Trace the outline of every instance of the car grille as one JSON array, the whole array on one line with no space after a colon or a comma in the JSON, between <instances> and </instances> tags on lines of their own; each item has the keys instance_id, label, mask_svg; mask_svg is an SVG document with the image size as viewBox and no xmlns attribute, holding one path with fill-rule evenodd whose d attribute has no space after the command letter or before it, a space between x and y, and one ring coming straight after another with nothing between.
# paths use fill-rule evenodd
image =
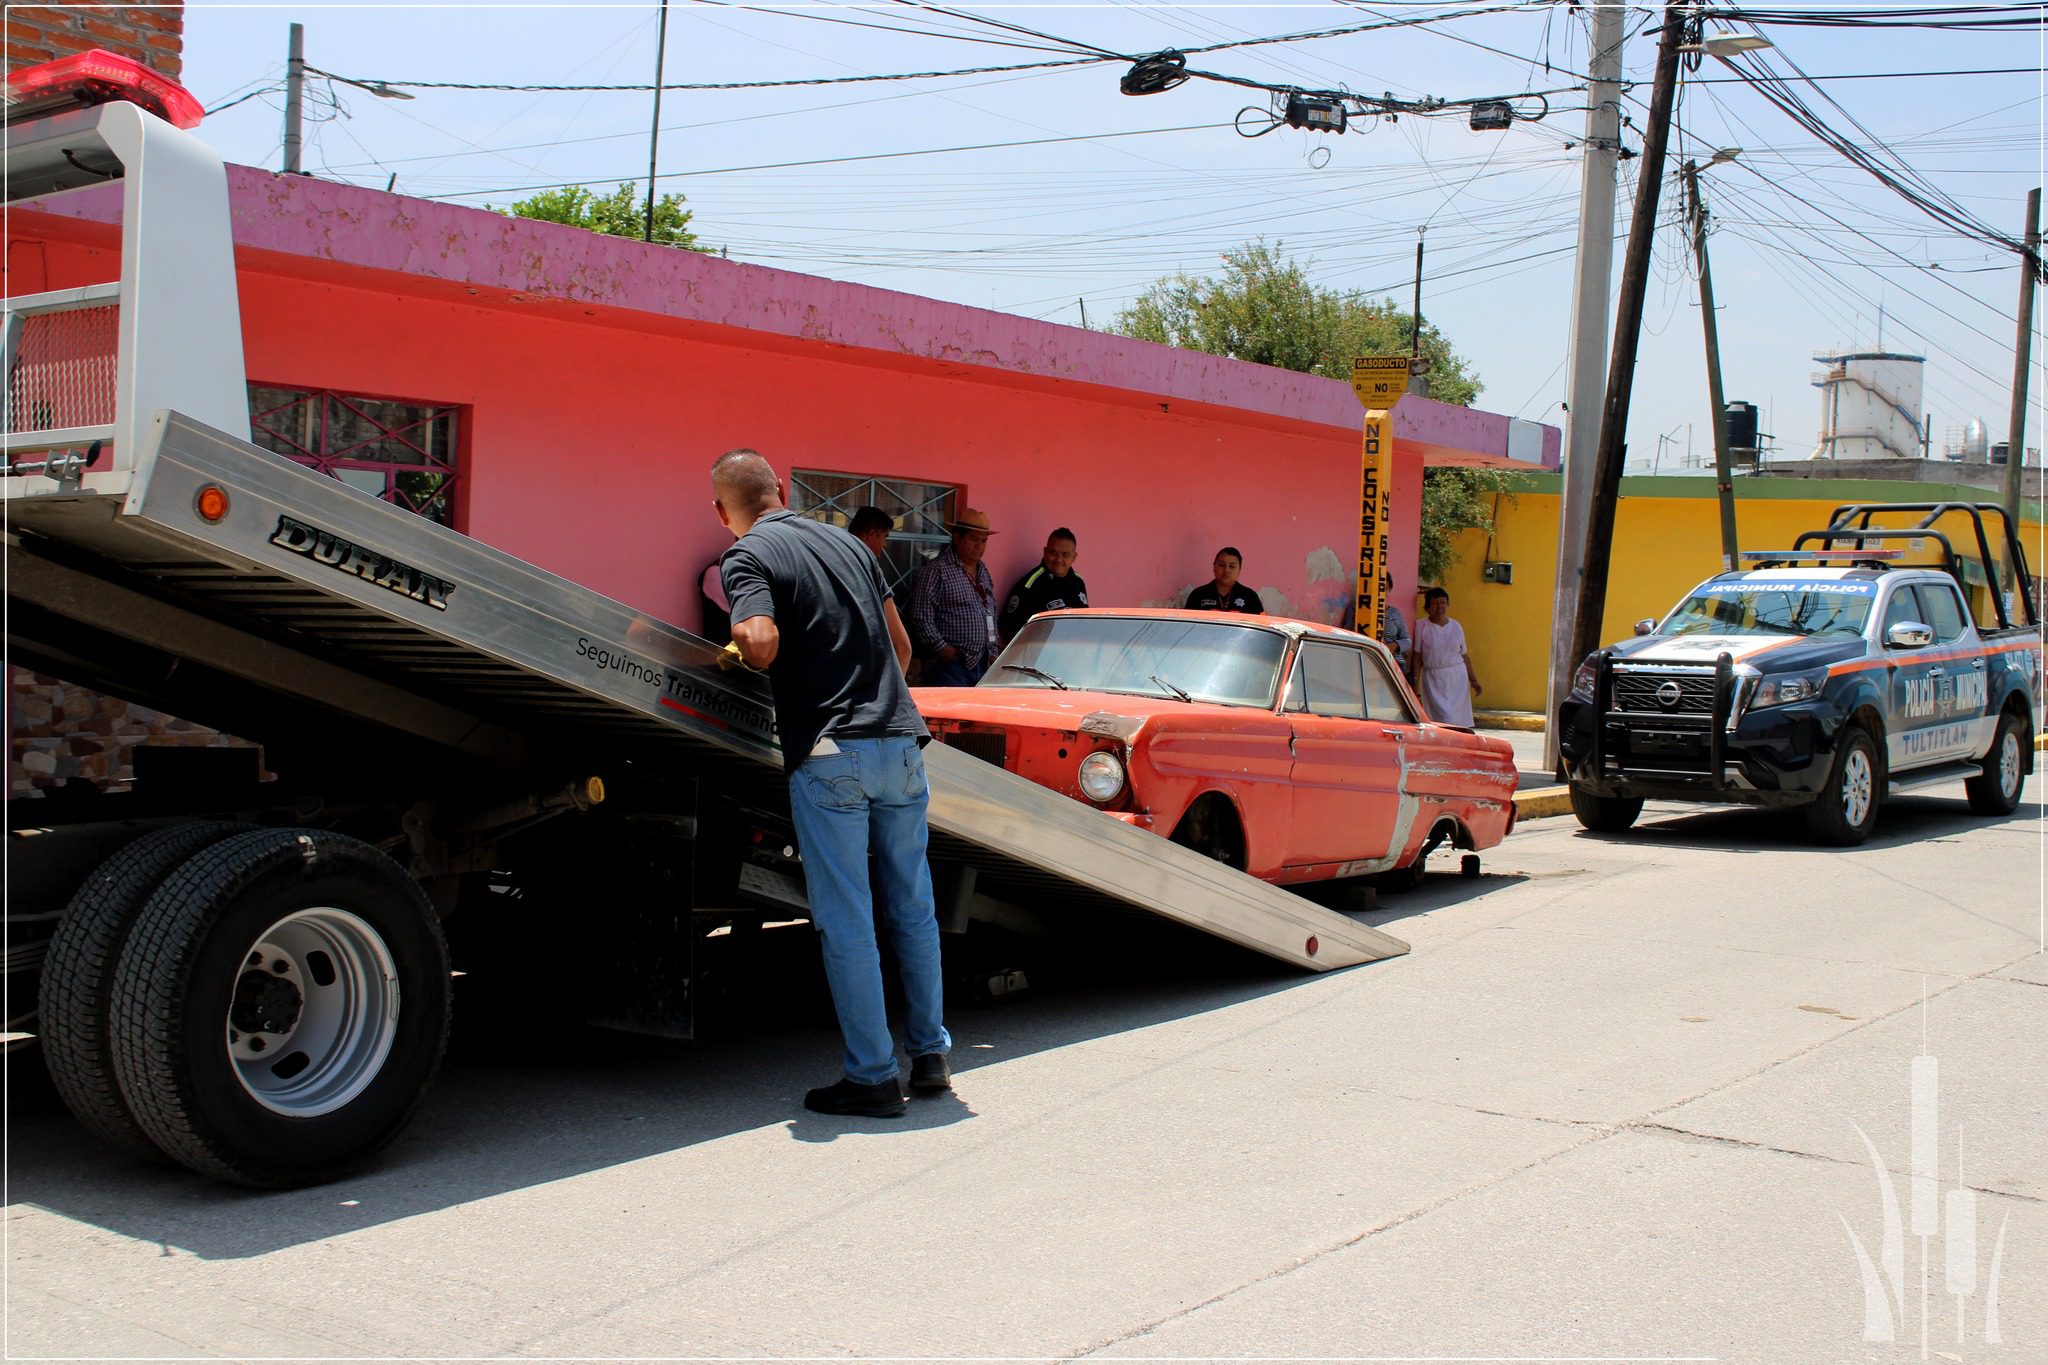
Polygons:
<instances>
[{"instance_id":1,"label":"car grille","mask_svg":"<svg viewBox=\"0 0 2048 1365\"><path fill-rule=\"evenodd\" d=\"M962 731L945 735L943 741L948 747L1000 768L1004 766L1006 755L1006 735L999 732L980 732Z\"/></svg>"},{"instance_id":2,"label":"car grille","mask_svg":"<svg viewBox=\"0 0 2048 1365\"><path fill-rule=\"evenodd\" d=\"M1656 715L1685 715L1707 717L1713 715L1715 679L1711 672L1636 672L1617 669L1611 673L1612 707L1614 711ZM1678 694L1673 698L1668 687L1675 684Z\"/></svg>"}]
</instances>

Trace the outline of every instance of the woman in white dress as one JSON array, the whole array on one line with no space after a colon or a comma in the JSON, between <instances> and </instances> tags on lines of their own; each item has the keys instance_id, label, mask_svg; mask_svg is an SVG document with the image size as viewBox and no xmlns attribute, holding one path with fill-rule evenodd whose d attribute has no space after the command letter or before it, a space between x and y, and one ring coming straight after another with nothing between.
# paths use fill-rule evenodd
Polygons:
<instances>
[{"instance_id":1,"label":"woman in white dress","mask_svg":"<svg viewBox=\"0 0 2048 1365\"><path fill-rule=\"evenodd\" d=\"M1424 594L1425 617L1417 621L1413 629L1412 659L1417 689L1431 720L1470 728L1473 724L1472 698L1483 692L1469 661L1462 625L1448 616L1449 595L1442 587L1432 587Z\"/></svg>"}]
</instances>

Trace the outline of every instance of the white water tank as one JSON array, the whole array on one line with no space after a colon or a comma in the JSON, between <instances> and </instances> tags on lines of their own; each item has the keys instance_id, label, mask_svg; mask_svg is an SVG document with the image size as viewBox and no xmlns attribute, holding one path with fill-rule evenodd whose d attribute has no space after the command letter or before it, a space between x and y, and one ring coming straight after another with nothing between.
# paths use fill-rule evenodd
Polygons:
<instances>
[{"instance_id":1,"label":"white water tank","mask_svg":"<svg viewBox=\"0 0 2048 1365\"><path fill-rule=\"evenodd\" d=\"M1988 432L1983 420L1973 418L1965 427L1962 440L1961 453L1962 462L1972 464L1984 464L1988 462L1989 454Z\"/></svg>"}]
</instances>

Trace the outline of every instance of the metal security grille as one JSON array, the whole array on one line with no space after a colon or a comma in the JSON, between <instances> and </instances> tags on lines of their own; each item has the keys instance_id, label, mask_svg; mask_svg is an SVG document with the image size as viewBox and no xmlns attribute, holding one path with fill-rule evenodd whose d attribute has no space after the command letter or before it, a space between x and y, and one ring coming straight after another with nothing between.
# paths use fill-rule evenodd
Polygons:
<instances>
[{"instance_id":1,"label":"metal security grille","mask_svg":"<svg viewBox=\"0 0 2048 1365\"><path fill-rule=\"evenodd\" d=\"M1709 716L1713 713L1715 680L1712 674L1665 672L1624 672L1617 669L1611 676L1613 695L1613 709L1617 711L1652 714ZM1678 695L1658 694L1668 684L1675 686Z\"/></svg>"},{"instance_id":2,"label":"metal security grille","mask_svg":"<svg viewBox=\"0 0 2048 1365\"><path fill-rule=\"evenodd\" d=\"M902 479L795 469L790 478L790 509L812 518L845 527L860 508L871 504L896 520L885 550L886 576L892 589L901 592L920 563L951 541L947 527L954 516L957 486Z\"/></svg>"},{"instance_id":3,"label":"metal security grille","mask_svg":"<svg viewBox=\"0 0 2048 1365\"><path fill-rule=\"evenodd\" d=\"M10 313L7 320L7 373L5 430L10 434L51 431L107 425L115 421L118 307L108 304L26 314Z\"/></svg>"},{"instance_id":4,"label":"metal security grille","mask_svg":"<svg viewBox=\"0 0 2048 1365\"><path fill-rule=\"evenodd\" d=\"M998 768L1004 767L1006 760L1006 734L963 730L947 735L944 741L947 746Z\"/></svg>"},{"instance_id":5,"label":"metal security grille","mask_svg":"<svg viewBox=\"0 0 2048 1365\"><path fill-rule=\"evenodd\" d=\"M402 401L334 392L250 385L251 438L258 445L438 523L454 528L461 410L454 405Z\"/></svg>"}]
</instances>

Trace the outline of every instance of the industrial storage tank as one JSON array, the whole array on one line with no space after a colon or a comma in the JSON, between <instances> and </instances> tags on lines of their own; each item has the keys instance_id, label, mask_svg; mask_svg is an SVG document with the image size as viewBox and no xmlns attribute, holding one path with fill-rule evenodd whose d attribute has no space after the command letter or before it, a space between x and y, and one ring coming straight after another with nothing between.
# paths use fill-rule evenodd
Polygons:
<instances>
[{"instance_id":1,"label":"industrial storage tank","mask_svg":"<svg viewBox=\"0 0 2048 1365\"><path fill-rule=\"evenodd\" d=\"M1988 431L1982 419L1973 418L1964 429L1961 451L1963 463L1983 464L1988 462L1989 456Z\"/></svg>"}]
</instances>

